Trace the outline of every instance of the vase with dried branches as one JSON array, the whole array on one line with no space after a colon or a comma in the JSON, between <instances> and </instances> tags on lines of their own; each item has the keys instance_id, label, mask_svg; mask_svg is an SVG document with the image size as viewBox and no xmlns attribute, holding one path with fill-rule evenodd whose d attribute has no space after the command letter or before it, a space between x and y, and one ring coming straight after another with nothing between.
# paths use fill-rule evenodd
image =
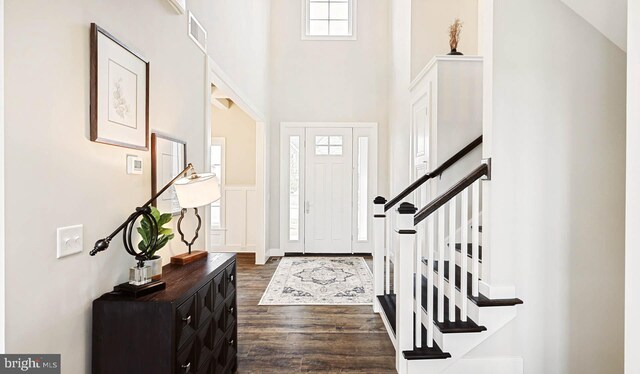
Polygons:
<instances>
[{"instance_id":1,"label":"vase with dried branches","mask_svg":"<svg viewBox=\"0 0 640 374\"><path fill-rule=\"evenodd\" d=\"M460 19L461 18L456 18L453 24L449 28L449 35L450 41L449 41L451 52L447 55L463 55L462 53L457 51L458 44L460 40L460 35L462 30L463 24Z\"/></svg>"}]
</instances>

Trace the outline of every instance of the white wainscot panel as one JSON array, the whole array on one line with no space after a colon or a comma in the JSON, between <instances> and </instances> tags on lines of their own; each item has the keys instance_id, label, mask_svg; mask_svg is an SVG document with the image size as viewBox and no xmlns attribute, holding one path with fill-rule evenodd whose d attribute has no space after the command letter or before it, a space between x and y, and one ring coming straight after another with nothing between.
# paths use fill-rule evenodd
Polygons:
<instances>
[{"instance_id":1,"label":"white wainscot panel","mask_svg":"<svg viewBox=\"0 0 640 374\"><path fill-rule=\"evenodd\" d=\"M212 242L215 250L223 250L237 252L250 252L255 251L256 246L257 220L254 209L257 205L257 194L255 186L226 186L224 192L225 229L217 236L223 240L217 244L212 237Z\"/></svg>"}]
</instances>

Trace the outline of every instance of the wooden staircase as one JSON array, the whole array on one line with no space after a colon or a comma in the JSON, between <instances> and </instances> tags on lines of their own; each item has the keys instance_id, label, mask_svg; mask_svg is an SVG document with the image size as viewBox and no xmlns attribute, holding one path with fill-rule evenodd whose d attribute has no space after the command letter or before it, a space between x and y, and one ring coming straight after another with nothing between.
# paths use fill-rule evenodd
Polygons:
<instances>
[{"instance_id":1,"label":"wooden staircase","mask_svg":"<svg viewBox=\"0 0 640 374\"><path fill-rule=\"evenodd\" d=\"M482 293L480 289L490 287L483 279L482 272L483 251L480 203L481 199L480 180L489 180L490 168L488 163L484 163L443 194L418 211L411 203L403 200L411 197L412 192L446 169L439 169L415 182L389 203L382 196L374 200L374 283L375 293L374 310L380 314L396 349L396 368L399 373L461 373L469 371L456 364L465 360L465 355L516 317L517 305L524 303L516 297L491 298ZM391 234L399 245L395 249L394 262L390 261L390 248L384 246ZM445 163L450 166L476 146L471 144ZM397 204L396 217L397 227L391 228L386 214Z\"/></svg>"}]
</instances>

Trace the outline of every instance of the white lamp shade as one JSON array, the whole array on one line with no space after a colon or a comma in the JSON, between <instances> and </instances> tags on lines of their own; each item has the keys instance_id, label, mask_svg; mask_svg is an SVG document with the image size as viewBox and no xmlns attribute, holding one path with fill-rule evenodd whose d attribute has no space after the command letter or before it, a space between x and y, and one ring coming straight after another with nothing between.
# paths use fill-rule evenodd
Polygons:
<instances>
[{"instance_id":1,"label":"white lamp shade","mask_svg":"<svg viewBox=\"0 0 640 374\"><path fill-rule=\"evenodd\" d=\"M197 177L188 177L182 178L175 182L175 189L179 203L182 208L196 208L210 204L220 199L221 195L218 177L213 173L206 173L204 174L198 174Z\"/></svg>"}]
</instances>

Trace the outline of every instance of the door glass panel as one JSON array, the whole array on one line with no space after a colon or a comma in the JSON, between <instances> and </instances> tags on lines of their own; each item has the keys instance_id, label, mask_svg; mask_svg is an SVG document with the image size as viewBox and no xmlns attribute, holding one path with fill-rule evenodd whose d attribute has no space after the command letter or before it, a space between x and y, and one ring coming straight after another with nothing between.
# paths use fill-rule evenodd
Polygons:
<instances>
[{"instance_id":1,"label":"door glass panel","mask_svg":"<svg viewBox=\"0 0 640 374\"><path fill-rule=\"evenodd\" d=\"M333 136L329 137L329 144L332 145L342 145L343 143L343 141L342 136Z\"/></svg>"},{"instance_id":2,"label":"door glass panel","mask_svg":"<svg viewBox=\"0 0 640 374\"><path fill-rule=\"evenodd\" d=\"M316 135L315 140L316 145L328 145L329 143L329 137L325 136L317 136Z\"/></svg>"},{"instance_id":3,"label":"door glass panel","mask_svg":"<svg viewBox=\"0 0 640 374\"><path fill-rule=\"evenodd\" d=\"M357 214L358 220L357 235L358 241L368 241L368 141L368 137L359 137L358 142L357 179L358 179L357 202Z\"/></svg>"},{"instance_id":4,"label":"door glass panel","mask_svg":"<svg viewBox=\"0 0 640 374\"><path fill-rule=\"evenodd\" d=\"M329 146L316 146L315 150L315 154L318 155L328 155L329 153Z\"/></svg>"},{"instance_id":5,"label":"door glass panel","mask_svg":"<svg viewBox=\"0 0 640 374\"><path fill-rule=\"evenodd\" d=\"M329 149L329 154L332 155L342 155L342 146L330 146Z\"/></svg>"},{"instance_id":6,"label":"door glass panel","mask_svg":"<svg viewBox=\"0 0 640 374\"><path fill-rule=\"evenodd\" d=\"M299 231L300 213L299 209L300 205L300 136L290 136L289 141L290 145L289 156L289 241L295 241L299 240Z\"/></svg>"},{"instance_id":7,"label":"door glass panel","mask_svg":"<svg viewBox=\"0 0 640 374\"><path fill-rule=\"evenodd\" d=\"M218 177L220 191L223 191L222 180L222 158L223 148L221 144L215 144L211 146L211 172L215 173ZM215 202L211 204L211 228L220 228L222 224L221 198Z\"/></svg>"}]
</instances>

